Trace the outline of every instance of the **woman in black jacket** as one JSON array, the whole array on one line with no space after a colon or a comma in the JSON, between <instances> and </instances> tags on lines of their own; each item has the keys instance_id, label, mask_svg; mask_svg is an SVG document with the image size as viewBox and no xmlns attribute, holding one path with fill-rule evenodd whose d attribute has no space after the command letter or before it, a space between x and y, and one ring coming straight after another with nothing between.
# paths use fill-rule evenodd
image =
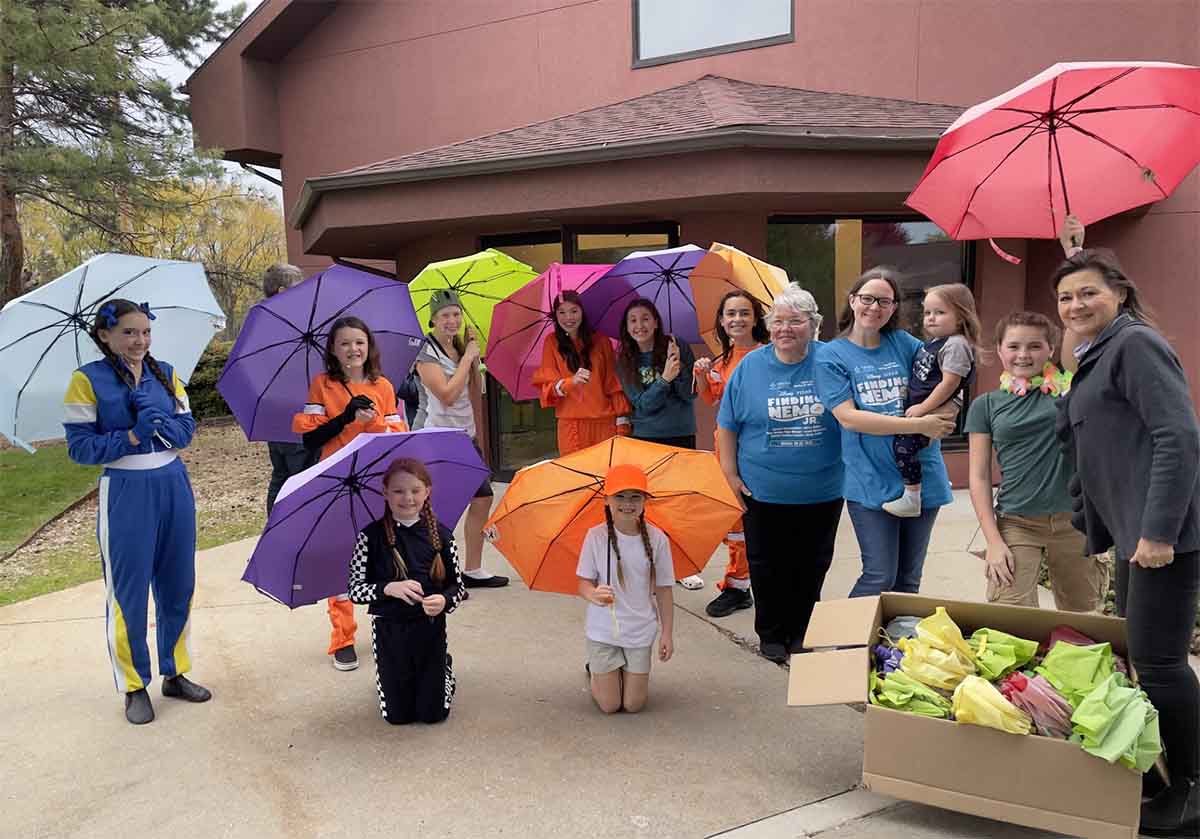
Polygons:
<instances>
[{"instance_id":1,"label":"woman in black jacket","mask_svg":"<svg viewBox=\"0 0 1200 839\"><path fill-rule=\"evenodd\" d=\"M1157 709L1172 785L1142 806L1141 831L1150 835L1195 836L1200 825L1200 687L1187 661L1200 590L1200 429L1181 362L1141 303L1136 285L1124 274L1111 251L1074 249L1052 276L1059 314L1065 327L1082 343L1073 348L1079 362L1067 400L1060 407L1059 432L1077 469L1073 489L1076 527L1087 533L1087 554L1102 553L1115 544L1117 611L1126 618L1130 656L1143 689Z\"/></svg>"},{"instance_id":2,"label":"woman in black jacket","mask_svg":"<svg viewBox=\"0 0 1200 839\"><path fill-rule=\"evenodd\" d=\"M348 593L352 602L368 604L372 622L372 645L377 671L377 685L382 715L391 724L440 722L448 716L456 685L447 644L445 616L465 598L453 534L438 522L429 503L432 480L425 466L417 460L402 457L391 463L384 475L383 486L387 506L382 517L364 528L358 535L349 572Z\"/></svg>"}]
</instances>

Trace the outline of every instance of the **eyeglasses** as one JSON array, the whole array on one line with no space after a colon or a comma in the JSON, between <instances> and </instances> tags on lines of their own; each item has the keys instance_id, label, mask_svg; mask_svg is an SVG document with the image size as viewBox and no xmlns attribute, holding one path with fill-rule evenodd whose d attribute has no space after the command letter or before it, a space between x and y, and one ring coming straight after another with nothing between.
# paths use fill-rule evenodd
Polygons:
<instances>
[{"instance_id":1,"label":"eyeglasses","mask_svg":"<svg viewBox=\"0 0 1200 839\"><path fill-rule=\"evenodd\" d=\"M856 294L855 296L863 306L868 308L873 305L878 304L880 308L885 309L890 308L896 304L896 300L885 297L879 297L868 294Z\"/></svg>"},{"instance_id":2,"label":"eyeglasses","mask_svg":"<svg viewBox=\"0 0 1200 839\"><path fill-rule=\"evenodd\" d=\"M784 328L793 329L799 329L811 322L811 318L794 318L790 319L772 319L770 326L771 329L780 329Z\"/></svg>"}]
</instances>

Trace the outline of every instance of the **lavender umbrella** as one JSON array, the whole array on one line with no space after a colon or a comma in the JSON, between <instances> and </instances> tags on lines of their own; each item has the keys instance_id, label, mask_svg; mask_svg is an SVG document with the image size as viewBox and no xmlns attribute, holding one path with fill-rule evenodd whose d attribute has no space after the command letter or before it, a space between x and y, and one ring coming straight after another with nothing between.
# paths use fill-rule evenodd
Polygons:
<instances>
[{"instance_id":1,"label":"lavender umbrella","mask_svg":"<svg viewBox=\"0 0 1200 839\"><path fill-rule=\"evenodd\" d=\"M702 343L689 277L693 268L708 252L691 244L666 250L636 252L629 254L580 295L588 319L598 331L613 338L618 338L623 313L626 306L635 299L644 297L652 301L661 313L663 332L677 336L679 340L691 344Z\"/></svg>"},{"instance_id":2,"label":"lavender umbrella","mask_svg":"<svg viewBox=\"0 0 1200 839\"><path fill-rule=\"evenodd\" d=\"M378 345L384 374L395 387L405 380L422 342L422 334L406 285L388 277L338 263L300 284L259 303L250 310L216 386L250 441L299 441L300 437L290 429L293 415L302 410L312 378L325 369L323 354L331 324L343 316L357 316L367 324Z\"/></svg>"},{"instance_id":3,"label":"lavender umbrella","mask_svg":"<svg viewBox=\"0 0 1200 839\"><path fill-rule=\"evenodd\" d=\"M455 429L433 428L410 433L363 433L328 458L288 480L282 489L242 578L264 594L294 609L346 591L349 563L358 531L380 517L385 509L382 478L389 465L398 457L411 457L424 463L433 478L432 505L437 518L452 530L488 472L467 434Z\"/></svg>"}]
</instances>

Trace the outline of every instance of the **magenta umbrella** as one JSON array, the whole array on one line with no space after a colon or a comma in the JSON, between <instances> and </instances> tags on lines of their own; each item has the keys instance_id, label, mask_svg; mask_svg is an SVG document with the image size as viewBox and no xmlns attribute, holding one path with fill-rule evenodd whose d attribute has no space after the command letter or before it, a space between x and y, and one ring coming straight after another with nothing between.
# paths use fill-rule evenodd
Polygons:
<instances>
[{"instance_id":1,"label":"magenta umbrella","mask_svg":"<svg viewBox=\"0 0 1200 839\"><path fill-rule=\"evenodd\" d=\"M613 265L551 264L547 270L495 306L486 361L488 370L506 389L515 401L534 399L540 394L532 382L532 376L541 364L544 341L554 330L552 307L555 299L564 291L582 292L608 271Z\"/></svg>"},{"instance_id":2,"label":"magenta umbrella","mask_svg":"<svg viewBox=\"0 0 1200 839\"><path fill-rule=\"evenodd\" d=\"M1200 160L1200 67L1156 62L1077 62L1057 64L1002 95L968 109L944 132L921 179L904 203L927 216L954 239L998 238L1056 238L1066 214L1073 214L1085 224L1167 197Z\"/></svg>"}]
</instances>

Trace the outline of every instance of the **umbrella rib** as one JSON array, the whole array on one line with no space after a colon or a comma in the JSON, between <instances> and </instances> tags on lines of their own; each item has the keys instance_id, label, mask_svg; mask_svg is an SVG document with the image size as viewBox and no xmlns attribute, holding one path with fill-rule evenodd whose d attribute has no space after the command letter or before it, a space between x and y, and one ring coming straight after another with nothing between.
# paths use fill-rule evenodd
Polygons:
<instances>
[{"instance_id":1,"label":"umbrella rib","mask_svg":"<svg viewBox=\"0 0 1200 839\"><path fill-rule=\"evenodd\" d=\"M1080 127L1068 120L1064 120L1062 124L1102 144L1128 159L1132 163L1140 168L1143 172L1152 174L1150 180L1164 197L1168 197L1166 193L1153 177L1153 172L1130 154L1117 146L1108 140L1089 130Z\"/></svg>"},{"instance_id":2,"label":"umbrella rib","mask_svg":"<svg viewBox=\"0 0 1200 839\"><path fill-rule=\"evenodd\" d=\"M1033 136L1039 131L1034 128L1012 148L1004 156L982 180L975 186L959 220L952 234L952 238L957 238L963 223L978 192L986 183L1004 164L1018 150Z\"/></svg>"},{"instance_id":3,"label":"umbrella rib","mask_svg":"<svg viewBox=\"0 0 1200 839\"><path fill-rule=\"evenodd\" d=\"M303 343L299 337L292 337L275 342L263 345L238 356L231 356L227 364L225 371L222 372L222 376L234 365L239 362L253 357L263 352L280 347L292 344L301 345Z\"/></svg>"},{"instance_id":4,"label":"umbrella rib","mask_svg":"<svg viewBox=\"0 0 1200 839\"><path fill-rule=\"evenodd\" d=\"M1051 131L1049 144L1054 154L1058 167L1060 182L1064 197L1064 208L1067 215L1071 214L1070 204L1061 151L1057 138L1057 131ZM1054 229L1053 206L1053 200L1051 200L1051 209L1052 213L1051 224L1051 229Z\"/></svg>"},{"instance_id":5,"label":"umbrella rib","mask_svg":"<svg viewBox=\"0 0 1200 839\"><path fill-rule=\"evenodd\" d=\"M25 380L17 392L13 410L14 429L19 415L21 397L25 389L29 385L40 366L58 341L71 327L70 322L62 327L59 333L49 344L36 361Z\"/></svg>"},{"instance_id":6,"label":"umbrella rib","mask_svg":"<svg viewBox=\"0 0 1200 839\"><path fill-rule=\"evenodd\" d=\"M283 370L288 364L305 345L301 342L297 341L295 346L291 352L280 364L275 372L263 387L256 398L250 424L250 433L253 433L257 418L257 412L270 387L281 374Z\"/></svg>"},{"instance_id":7,"label":"umbrella rib","mask_svg":"<svg viewBox=\"0 0 1200 839\"><path fill-rule=\"evenodd\" d=\"M1178 104L1164 103L1160 104L1127 105L1093 108L1073 109L1065 112L1064 117L1067 113L1072 117L1080 115L1093 114L1132 110L1178 110L1196 116L1200 116L1199 112Z\"/></svg>"},{"instance_id":8,"label":"umbrella rib","mask_svg":"<svg viewBox=\"0 0 1200 839\"><path fill-rule=\"evenodd\" d=\"M314 496L304 501L294 509L280 516L279 520L271 523L269 520L265 527L262 535L264 536L271 531L311 504L318 502L326 496L332 494L336 494L339 490L341 486L341 480L329 475L316 475L312 480L320 478L331 478L340 481L337 485L321 490Z\"/></svg>"},{"instance_id":9,"label":"umbrella rib","mask_svg":"<svg viewBox=\"0 0 1200 839\"><path fill-rule=\"evenodd\" d=\"M511 332L506 333L490 341L489 352L489 356L493 352L505 341L511 338L517 338L527 331L536 327L540 327L545 328L547 322L546 319L539 320L534 320Z\"/></svg>"},{"instance_id":10,"label":"umbrella rib","mask_svg":"<svg viewBox=\"0 0 1200 839\"><path fill-rule=\"evenodd\" d=\"M0 348L0 352L4 352L27 338L30 338L44 331L62 327L65 323L69 323L69 320L65 321L60 320L40 327L16 339Z\"/></svg>"},{"instance_id":11,"label":"umbrella rib","mask_svg":"<svg viewBox=\"0 0 1200 839\"><path fill-rule=\"evenodd\" d=\"M996 132L980 139L962 148L948 154L939 161L935 169L944 162L952 158L969 151L985 143L1003 136L1010 133L1032 127L1036 130L1043 122L1040 114L1037 118L1029 120L1023 123Z\"/></svg>"},{"instance_id":12,"label":"umbrella rib","mask_svg":"<svg viewBox=\"0 0 1200 839\"><path fill-rule=\"evenodd\" d=\"M160 265L153 265L120 282L110 291L94 299L85 307L90 309L99 303L111 297L129 285L152 271ZM84 278L81 278L80 293L80 299L82 299L82 289Z\"/></svg>"},{"instance_id":13,"label":"umbrella rib","mask_svg":"<svg viewBox=\"0 0 1200 839\"><path fill-rule=\"evenodd\" d=\"M383 290L388 290L392 287L386 284L382 284L365 290L356 297L343 304L320 323L316 325L315 329L320 329L330 324L335 320L342 316L351 307L360 302L376 291ZM392 283L395 281L385 280L382 283ZM314 295L314 308L316 299Z\"/></svg>"},{"instance_id":14,"label":"umbrella rib","mask_svg":"<svg viewBox=\"0 0 1200 839\"><path fill-rule=\"evenodd\" d=\"M1061 113L1084 99L1089 97L1106 87L1111 85L1136 71L1139 68L1131 67L1123 70L1111 78L1098 84L1091 89L1079 95L1065 103L1057 110ZM1059 80L1056 77L1055 84ZM1053 99L1051 105L1053 110Z\"/></svg>"}]
</instances>

